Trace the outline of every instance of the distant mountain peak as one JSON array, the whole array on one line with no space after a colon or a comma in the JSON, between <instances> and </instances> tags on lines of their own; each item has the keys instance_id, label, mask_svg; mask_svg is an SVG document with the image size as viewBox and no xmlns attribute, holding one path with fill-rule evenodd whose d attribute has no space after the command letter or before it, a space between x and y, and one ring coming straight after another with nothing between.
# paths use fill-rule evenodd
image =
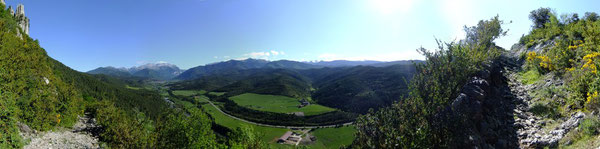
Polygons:
<instances>
[{"instance_id":1,"label":"distant mountain peak","mask_svg":"<svg viewBox=\"0 0 600 149\"><path fill-rule=\"evenodd\" d=\"M116 76L134 76L154 79L163 80L169 80L183 72L180 68L173 64L165 62L159 62L155 63L147 63L139 66L135 66L128 68L122 67L118 68L111 66L101 67L87 72L93 74L102 74Z\"/></svg>"}]
</instances>

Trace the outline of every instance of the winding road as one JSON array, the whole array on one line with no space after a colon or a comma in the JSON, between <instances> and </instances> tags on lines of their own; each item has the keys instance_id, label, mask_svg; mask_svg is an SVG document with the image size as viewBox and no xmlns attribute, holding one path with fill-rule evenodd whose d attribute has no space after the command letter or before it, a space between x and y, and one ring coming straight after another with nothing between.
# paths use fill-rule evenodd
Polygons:
<instances>
[{"instance_id":1,"label":"winding road","mask_svg":"<svg viewBox=\"0 0 600 149\"><path fill-rule=\"evenodd\" d=\"M274 125L258 123L250 121L240 118L233 116L223 111L217 106L207 99L203 99L206 101L212 106L220 112L227 116L232 118L238 120L248 123L261 126L270 127L280 128L297 129L305 129L324 128L330 128L334 127L339 126L339 124L331 125L313 126L290 126ZM353 123L354 122L350 122L341 124L343 126L352 125Z\"/></svg>"}]
</instances>

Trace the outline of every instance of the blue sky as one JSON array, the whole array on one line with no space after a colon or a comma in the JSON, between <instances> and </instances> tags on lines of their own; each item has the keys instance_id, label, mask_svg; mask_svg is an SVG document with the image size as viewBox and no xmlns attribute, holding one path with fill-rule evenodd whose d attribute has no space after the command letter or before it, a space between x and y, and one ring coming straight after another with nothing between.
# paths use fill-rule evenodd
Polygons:
<instances>
[{"instance_id":1,"label":"blue sky","mask_svg":"<svg viewBox=\"0 0 600 149\"><path fill-rule=\"evenodd\" d=\"M5 0L14 7L18 3L25 3L25 11L31 22L30 37L39 40L50 56L79 71L86 71L102 66L130 67L152 62L169 62L185 69L214 62L232 59L257 58L272 60L286 59L304 61L345 59L352 60L380 60L385 61L415 59L424 59L414 50L422 46L430 50L436 47L435 38L447 41L460 39L463 35L463 25L471 26L483 19L488 19L498 14L507 23L504 28L509 30L508 35L496 41L499 45L508 49L524 34L530 30L531 23L528 18L529 11L542 7L552 7L558 14L569 13L579 13L581 17L587 11L600 12L599 2L594 0L513 0L499 1L477 0L449 0L445 1L423 0L58 0L54 1L40 0Z\"/></svg>"}]
</instances>

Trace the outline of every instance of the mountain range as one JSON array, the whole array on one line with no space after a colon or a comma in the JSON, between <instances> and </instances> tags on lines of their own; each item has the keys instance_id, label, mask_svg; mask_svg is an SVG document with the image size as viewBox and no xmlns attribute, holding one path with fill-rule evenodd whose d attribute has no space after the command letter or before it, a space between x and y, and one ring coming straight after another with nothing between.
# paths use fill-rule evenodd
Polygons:
<instances>
[{"instance_id":1,"label":"mountain range","mask_svg":"<svg viewBox=\"0 0 600 149\"><path fill-rule=\"evenodd\" d=\"M123 77L130 77L132 76L145 78L159 80L169 80L177 76L183 72L180 68L173 64L165 63L150 63L139 66L135 66L130 68L118 68L110 66L104 67L100 67L93 70L88 71L87 73L92 74L103 74L112 76Z\"/></svg>"},{"instance_id":2,"label":"mountain range","mask_svg":"<svg viewBox=\"0 0 600 149\"><path fill-rule=\"evenodd\" d=\"M194 67L184 71L173 64L165 63L151 63L135 67L127 68L118 68L110 66L97 68L86 73L92 74L102 74L119 77L128 77L133 76L159 80L191 80L200 78L204 76L209 76L215 74L223 74L240 73L239 71L244 70L261 68L286 69L298 69L296 70L323 68L328 67L343 67L366 66L385 67L398 64L402 65L423 62L420 60L406 60L386 62L382 61L373 61L371 60L361 61L339 60L329 61L303 62L287 60L270 61L261 59L254 59L250 58L243 60L231 60L213 63Z\"/></svg>"},{"instance_id":3,"label":"mountain range","mask_svg":"<svg viewBox=\"0 0 600 149\"><path fill-rule=\"evenodd\" d=\"M396 64L406 64L419 63L423 61L417 60L408 60L387 62L377 61L354 61L342 60L330 61L308 62L302 62L287 60L270 61L259 59L247 59L245 60L232 60L221 62L209 64L203 66L199 66L191 68L185 71L174 79L181 80L191 80L210 75L215 74L225 73L229 72L230 73L242 70L250 69L263 68L270 68L295 69L299 70L308 69L312 69L330 67L340 67L367 66L383 67L390 66Z\"/></svg>"}]
</instances>

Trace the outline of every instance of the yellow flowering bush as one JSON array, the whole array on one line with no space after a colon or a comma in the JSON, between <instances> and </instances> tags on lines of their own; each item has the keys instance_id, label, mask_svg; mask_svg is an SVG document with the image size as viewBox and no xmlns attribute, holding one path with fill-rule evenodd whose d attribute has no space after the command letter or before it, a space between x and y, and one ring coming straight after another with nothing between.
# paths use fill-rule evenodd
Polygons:
<instances>
[{"instance_id":1,"label":"yellow flowering bush","mask_svg":"<svg viewBox=\"0 0 600 149\"><path fill-rule=\"evenodd\" d=\"M555 69L555 68L550 59L551 58L549 58L546 56L538 56L537 58L541 60L540 64L539 62L540 67L542 67L543 68L551 71Z\"/></svg>"},{"instance_id":2,"label":"yellow flowering bush","mask_svg":"<svg viewBox=\"0 0 600 149\"><path fill-rule=\"evenodd\" d=\"M552 64L552 60L547 56L541 55L538 56L535 52L528 52L526 58L527 62L532 66L536 68L540 68L545 70L549 70L550 71L555 70L556 67Z\"/></svg>"},{"instance_id":3,"label":"yellow flowering bush","mask_svg":"<svg viewBox=\"0 0 600 149\"><path fill-rule=\"evenodd\" d=\"M597 67L594 61L594 59L600 56L600 53L596 52L591 52L593 53L588 54L583 57L584 65L582 66L582 70L591 70L589 71L597 75Z\"/></svg>"},{"instance_id":4,"label":"yellow flowering bush","mask_svg":"<svg viewBox=\"0 0 600 149\"><path fill-rule=\"evenodd\" d=\"M594 91L593 93L589 92L587 93L586 104L586 109L592 111L597 111L600 106L600 102L599 98L598 91Z\"/></svg>"},{"instance_id":5,"label":"yellow flowering bush","mask_svg":"<svg viewBox=\"0 0 600 149\"><path fill-rule=\"evenodd\" d=\"M62 115L58 114L56 116L57 122L59 125L61 121L60 116Z\"/></svg>"},{"instance_id":6,"label":"yellow flowering bush","mask_svg":"<svg viewBox=\"0 0 600 149\"><path fill-rule=\"evenodd\" d=\"M526 59L529 63L529 61L533 61L536 57L536 53L534 52L529 52L528 54L527 52L527 57Z\"/></svg>"}]
</instances>

